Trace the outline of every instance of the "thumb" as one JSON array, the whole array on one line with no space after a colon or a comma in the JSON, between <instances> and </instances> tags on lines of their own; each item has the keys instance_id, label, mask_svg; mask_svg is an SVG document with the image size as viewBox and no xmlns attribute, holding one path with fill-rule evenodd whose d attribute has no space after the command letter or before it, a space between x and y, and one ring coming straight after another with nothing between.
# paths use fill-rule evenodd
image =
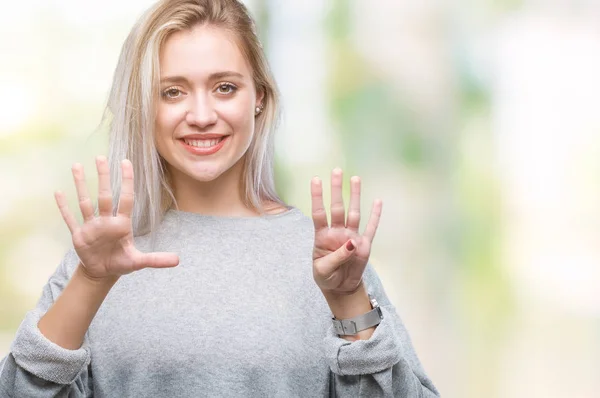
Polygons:
<instances>
[{"instance_id":1,"label":"thumb","mask_svg":"<svg viewBox=\"0 0 600 398\"><path fill-rule=\"evenodd\" d=\"M160 252L156 252L152 253L139 253L136 257L134 261L134 268L137 270L148 267L153 268L159 268L174 267L179 264L179 258L176 253Z\"/></svg>"},{"instance_id":2,"label":"thumb","mask_svg":"<svg viewBox=\"0 0 600 398\"><path fill-rule=\"evenodd\" d=\"M337 268L342 264L348 260L355 252L356 244L354 240L350 239L347 242L334 252L330 254L330 260L334 263L334 267Z\"/></svg>"}]
</instances>

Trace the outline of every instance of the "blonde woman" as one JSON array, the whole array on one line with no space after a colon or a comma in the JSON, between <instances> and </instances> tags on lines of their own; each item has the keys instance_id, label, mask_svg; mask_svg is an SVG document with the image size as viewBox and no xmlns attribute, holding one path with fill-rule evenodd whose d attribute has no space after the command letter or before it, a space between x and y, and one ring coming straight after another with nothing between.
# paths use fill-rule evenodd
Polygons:
<instances>
[{"instance_id":1,"label":"blonde woman","mask_svg":"<svg viewBox=\"0 0 600 398\"><path fill-rule=\"evenodd\" d=\"M82 167L76 163L72 170L84 223L77 222L62 193L56 192L57 204L73 239L73 246L46 285L36 308L27 314L0 369L0 393L10 397L357 397L361 396L434 397L439 394L423 370L404 327L368 259L383 203L376 201L364 232L359 231L360 178L351 178L351 198L347 215L342 198L342 171L332 171L331 225L323 204L321 180L312 179L312 220L278 198L273 180L273 133L278 111L278 92L247 9L236 0L163 0L147 11L133 28L122 49L105 116L111 119L109 156L96 158L99 185L97 210L89 196Z\"/></svg>"}]
</instances>

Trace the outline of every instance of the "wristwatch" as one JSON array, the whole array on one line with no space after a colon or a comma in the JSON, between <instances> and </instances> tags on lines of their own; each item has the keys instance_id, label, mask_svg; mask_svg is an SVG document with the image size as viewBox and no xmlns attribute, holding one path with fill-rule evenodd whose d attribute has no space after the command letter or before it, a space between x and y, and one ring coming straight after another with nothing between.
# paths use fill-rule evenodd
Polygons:
<instances>
[{"instance_id":1,"label":"wristwatch","mask_svg":"<svg viewBox=\"0 0 600 398\"><path fill-rule=\"evenodd\" d=\"M332 319L334 329L338 335L354 335L361 331L377 325L381 322L383 315L378 303L374 297L368 294L369 299L371 303L372 310L364 314L349 319L339 320L334 317Z\"/></svg>"}]
</instances>

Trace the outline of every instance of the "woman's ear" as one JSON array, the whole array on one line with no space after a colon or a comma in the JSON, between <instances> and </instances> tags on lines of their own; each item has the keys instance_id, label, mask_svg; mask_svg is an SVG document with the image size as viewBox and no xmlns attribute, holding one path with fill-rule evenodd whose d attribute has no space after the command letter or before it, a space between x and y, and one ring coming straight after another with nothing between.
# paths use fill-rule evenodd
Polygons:
<instances>
[{"instance_id":1,"label":"woman's ear","mask_svg":"<svg viewBox=\"0 0 600 398\"><path fill-rule=\"evenodd\" d=\"M265 92L263 88L262 87L257 89L256 102L256 106L264 106L263 102L265 94Z\"/></svg>"}]
</instances>

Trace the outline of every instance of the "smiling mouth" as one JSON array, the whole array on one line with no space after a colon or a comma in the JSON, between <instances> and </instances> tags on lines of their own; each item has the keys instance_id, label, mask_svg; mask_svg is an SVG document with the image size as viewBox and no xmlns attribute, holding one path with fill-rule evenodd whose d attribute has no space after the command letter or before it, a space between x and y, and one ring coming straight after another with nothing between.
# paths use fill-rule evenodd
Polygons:
<instances>
[{"instance_id":1,"label":"smiling mouth","mask_svg":"<svg viewBox=\"0 0 600 398\"><path fill-rule=\"evenodd\" d=\"M193 155L202 156L211 155L216 153L220 151L229 141L229 136L222 136L224 137L205 139L188 139L184 138L179 140L185 150Z\"/></svg>"}]
</instances>

